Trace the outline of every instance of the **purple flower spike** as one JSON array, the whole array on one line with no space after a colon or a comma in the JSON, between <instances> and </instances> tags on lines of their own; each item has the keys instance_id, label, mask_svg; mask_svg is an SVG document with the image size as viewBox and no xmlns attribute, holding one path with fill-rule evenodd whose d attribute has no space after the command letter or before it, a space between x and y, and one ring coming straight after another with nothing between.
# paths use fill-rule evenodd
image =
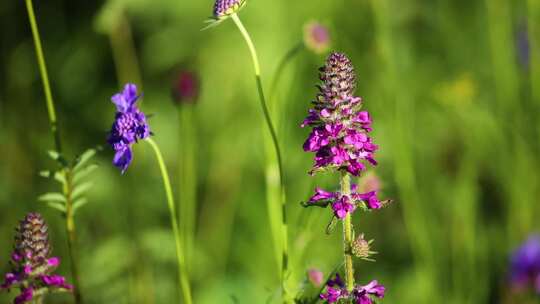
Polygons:
<instances>
[{"instance_id":1,"label":"purple flower spike","mask_svg":"<svg viewBox=\"0 0 540 304\"><path fill-rule=\"evenodd\" d=\"M373 165L377 164L373 156L378 149L370 136L372 120L367 111L361 111L362 99L353 95L356 85L356 76L351 62L344 54L334 52L328 58L324 67L320 68L320 77L322 84L318 86L320 91L315 101L313 101L314 108L310 109L307 117L302 124L302 127L311 126L312 130L304 144L304 150L315 153L315 163L311 173L326 169L335 169L347 172L358 177L366 168L368 164Z\"/></svg>"},{"instance_id":2,"label":"purple flower spike","mask_svg":"<svg viewBox=\"0 0 540 304\"><path fill-rule=\"evenodd\" d=\"M318 22L314 21L307 23L304 27L304 43L307 48L318 54L321 54L327 51L330 46L330 35L328 30L325 26Z\"/></svg>"},{"instance_id":3,"label":"purple flower spike","mask_svg":"<svg viewBox=\"0 0 540 304\"><path fill-rule=\"evenodd\" d=\"M245 5L246 1L247 0L216 0L213 13L214 17L219 20L224 19L235 13L236 13Z\"/></svg>"},{"instance_id":4,"label":"purple flower spike","mask_svg":"<svg viewBox=\"0 0 540 304\"><path fill-rule=\"evenodd\" d=\"M137 93L137 87L133 84L126 84L124 88L123 92L114 95L111 99L116 106L117 110L115 120L113 124L109 135L107 141L115 151L113 160L113 164L120 169L123 174L126 171L133 159L132 154L131 146L139 140L146 138L151 135L151 132L144 113L137 108L136 102L140 96Z\"/></svg>"},{"instance_id":5,"label":"purple flower spike","mask_svg":"<svg viewBox=\"0 0 540 304\"><path fill-rule=\"evenodd\" d=\"M532 287L540 295L540 235L531 235L524 244L515 251L511 258L511 267L510 271L511 273L510 277L512 285L517 289L520 290Z\"/></svg>"},{"instance_id":6,"label":"purple flower spike","mask_svg":"<svg viewBox=\"0 0 540 304\"><path fill-rule=\"evenodd\" d=\"M59 264L61 259L54 257L50 257L51 250L49 242L48 227L41 215L36 213L29 213L20 223L16 231L14 251L12 255L12 271L6 274L4 282L0 285L0 289L20 288L21 293L15 298L14 303L26 303L32 300L35 291L43 294L58 290L71 290L72 286L66 283L63 276L52 274Z\"/></svg>"}]
</instances>

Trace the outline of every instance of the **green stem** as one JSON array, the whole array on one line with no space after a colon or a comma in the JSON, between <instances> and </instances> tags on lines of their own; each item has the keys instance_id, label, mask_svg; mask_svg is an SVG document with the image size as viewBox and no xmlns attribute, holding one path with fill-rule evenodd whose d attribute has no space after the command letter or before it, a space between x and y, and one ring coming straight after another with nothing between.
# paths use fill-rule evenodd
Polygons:
<instances>
[{"instance_id":1,"label":"green stem","mask_svg":"<svg viewBox=\"0 0 540 304\"><path fill-rule=\"evenodd\" d=\"M197 199L196 159L195 143L196 139L194 121L194 109L193 105L186 104L182 104L178 106L180 125L180 136L179 175L180 187L179 196L180 222L180 228L186 255L186 259L189 272L194 250L194 241L196 221Z\"/></svg>"},{"instance_id":2,"label":"green stem","mask_svg":"<svg viewBox=\"0 0 540 304\"><path fill-rule=\"evenodd\" d=\"M352 231L351 214L347 212L347 214L343 221L343 236L344 242L343 246L344 254L345 276L346 289L350 292L353 290L355 282L354 281L354 276L353 259L351 253L352 235ZM351 187L350 184L350 177L348 173L344 172L343 171L341 179L341 191L342 195L349 196Z\"/></svg>"},{"instance_id":3,"label":"green stem","mask_svg":"<svg viewBox=\"0 0 540 304\"><path fill-rule=\"evenodd\" d=\"M169 177L160 149L154 141L149 136L146 140L152 148L155 154L159 166L163 181L163 184L169 209L172 227L175 239L177 261L179 276L180 287L182 292L183 300L183 304L192 304L191 292L189 284L189 279L186 270L184 252L182 251L180 231L178 226L176 209L173 197L173 194Z\"/></svg>"},{"instance_id":4,"label":"green stem","mask_svg":"<svg viewBox=\"0 0 540 304\"><path fill-rule=\"evenodd\" d=\"M66 211L65 215L66 219L66 226L67 240L70 259L73 281L75 287L73 293L76 303L83 303L82 296L80 288L80 279L78 267L76 260L76 232L74 219L73 214L73 201L71 197L72 195L72 176L68 170L64 168L63 172L66 182L64 183L63 192L66 199Z\"/></svg>"},{"instance_id":5,"label":"green stem","mask_svg":"<svg viewBox=\"0 0 540 304\"><path fill-rule=\"evenodd\" d=\"M57 153L61 153L61 144L59 131L57 126L57 122L55 109L51 91L47 70L42 48L41 41L37 24L33 7L32 0L26 0L26 4L28 15L33 37L37 59L43 85L48 113L51 129L54 139Z\"/></svg>"},{"instance_id":6,"label":"green stem","mask_svg":"<svg viewBox=\"0 0 540 304\"><path fill-rule=\"evenodd\" d=\"M261 78L260 66L256 50L249 34L236 13L231 15L231 17L238 28L247 44L252 58L258 92L263 112L274 146L278 164L281 189L282 203L281 207L282 215L282 269L281 274L282 286L284 294L284 299L287 300L287 290L285 284L285 280L288 270L288 242L287 238L288 234L287 229L286 206L284 186L284 179L281 152L276 132L271 119L267 105L262 83Z\"/></svg>"},{"instance_id":7,"label":"green stem","mask_svg":"<svg viewBox=\"0 0 540 304\"><path fill-rule=\"evenodd\" d=\"M269 101L273 101L277 90L276 89L283 72L288 64L298 53L304 49L304 42L299 42L288 51L280 60L277 67L272 79L270 89L270 96Z\"/></svg>"},{"instance_id":8,"label":"green stem","mask_svg":"<svg viewBox=\"0 0 540 304\"><path fill-rule=\"evenodd\" d=\"M59 129L58 128L54 102L52 96L45 59L43 53L40 36L32 2L31 0L25 0L27 11L33 37L37 59L45 95L46 105L52 134L54 139L56 151L61 155L62 148ZM76 260L75 247L76 236L75 231L75 227L72 210L72 203L70 198L72 189L70 173L63 168L62 173L66 180L63 191L67 199L66 206L66 226L68 247L71 265L72 274L74 286L74 294L75 303L79 304L83 303L81 292L81 288L78 269ZM36 302L39 303L43 300L37 297Z\"/></svg>"}]
</instances>

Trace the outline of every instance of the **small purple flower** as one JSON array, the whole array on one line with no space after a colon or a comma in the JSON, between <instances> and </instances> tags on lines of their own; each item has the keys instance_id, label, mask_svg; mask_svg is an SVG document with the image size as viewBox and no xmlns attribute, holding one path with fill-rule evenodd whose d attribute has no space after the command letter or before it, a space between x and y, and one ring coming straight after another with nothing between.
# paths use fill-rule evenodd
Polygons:
<instances>
[{"instance_id":1,"label":"small purple flower","mask_svg":"<svg viewBox=\"0 0 540 304\"><path fill-rule=\"evenodd\" d=\"M356 286L353 292L353 298L356 304L372 304L373 302L370 296L374 296L378 298L384 298L385 288L382 284L381 286L375 279L368 284L364 286L360 285Z\"/></svg>"},{"instance_id":2,"label":"small purple flower","mask_svg":"<svg viewBox=\"0 0 540 304\"><path fill-rule=\"evenodd\" d=\"M318 54L321 54L327 51L330 46L330 35L328 30L325 26L318 22L314 21L307 23L304 27L304 43L307 48Z\"/></svg>"},{"instance_id":3,"label":"small purple flower","mask_svg":"<svg viewBox=\"0 0 540 304\"><path fill-rule=\"evenodd\" d=\"M322 189L317 187L315 190L315 194L309 199L308 203L315 203L319 201L325 201L335 199L337 196L337 194L333 192L328 192Z\"/></svg>"},{"instance_id":4,"label":"small purple flower","mask_svg":"<svg viewBox=\"0 0 540 304\"><path fill-rule=\"evenodd\" d=\"M375 191L370 191L372 192L362 193L357 193L353 195L355 199L364 201L368 209L379 209L382 207L382 203L377 197L377 192Z\"/></svg>"},{"instance_id":5,"label":"small purple flower","mask_svg":"<svg viewBox=\"0 0 540 304\"><path fill-rule=\"evenodd\" d=\"M215 19L220 20L220 19L224 19L235 13L236 13L245 5L246 1L247 0L216 0L213 13Z\"/></svg>"},{"instance_id":6,"label":"small purple flower","mask_svg":"<svg viewBox=\"0 0 540 304\"><path fill-rule=\"evenodd\" d=\"M32 301L33 297L33 288L31 287L27 288L22 289L21 293L14 299L14 303L16 304L20 304L25 303Z\"/></svg>"},{"instance_id":7,"label":"small purple flower","mask_svg":"<svg viewBox=\"0 0 540 304\"><path fill-rule=\"evenodd\" d=\"M540 235L533 235L528 238L526 242L517 249L513 254L511 258L511 272L510 277L512 285L518 289L523 289L529 287L529 286L534 288L539 295L540 293Z\"/></svg>"},{"instance_id":8,"label":"small purple flower","mask_svg":"<svg viewBox=\"0 0 540 304\"><path fill-rule=\"evenodd\" d=\"M181 104L191 104L195 103L199 95L200 88L200 84L199 79L197 74L191 71L185 70L179 72L173 84L172 94L174 99L176 103Z\"/></svg>"},{"instance_id":9,"label":"small purple flower","mask_svg":"<svg viewBox=\"0 0 540 304\"><path fill-rule=\"evenodd\" d=\"M133 158L132 153L131 146L139 140L146 138L151 135L150 129L144 113L139 110L135 103L140 96L137 93L137 87L133 84L126 84L124 88L123 92L113 95L111 99L116 106L117 110L115 120L113 124L107 141L115 151L113 163L116 167L120 168L122 173L126 171L130 164Z\"/></svg>"},{"instance_id":10,"label":"small purple flower","mask_svg":"<svg viewBox=\"0 0 540 304\"><path fill-rule=\"evenodd\" d=\"M348 196L341 196L341 198L332 204L332 208L334 212L334 214L337 218L341 219L345 218L347 214L351 213L357 208L354 204L350 202L350 200Z\"/></svg>"},{"instance_id":11,"label":"small purple flower","mask_svg":"<svg viewBox=\"0 0 540 304\"><path fill-rule=\"evenodd\" d=\"M344 283L337 272L334 279L329 279L326 284L326 292L320 294L319 298L325 300L329 303L335 303L341 299L348 297L348 293L344 287Z\"/></svg>"}]
</instances>

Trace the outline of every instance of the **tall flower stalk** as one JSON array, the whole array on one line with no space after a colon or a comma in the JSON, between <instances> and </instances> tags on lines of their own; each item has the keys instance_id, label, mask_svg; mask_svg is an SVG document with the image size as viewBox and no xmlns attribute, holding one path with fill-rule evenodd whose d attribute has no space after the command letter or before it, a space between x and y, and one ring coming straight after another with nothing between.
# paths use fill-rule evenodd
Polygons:
<instances>
[{"instance_id":1,"label":"tall flower stalk","mask_svg":"<svg viewBox=\"0 0 540 304\"><path fill-rule=\"evenodd\" d=\"M325 65L319 70L322 83L318 86L319 92L307 117L301 127L312 127L311 133L304 144L305 152L315 152L314 165L309 174L324 171L340 173L340 191L330 192L317 187L314 194L305 205L306 207L315 206L324 207L331 206L333 213L332 223L337 219L342 221L343 233L343 246L345 281L337 274L335 278L327 282L325 292L320 294L320 298L331 304L345 299L356 303L369 304L373 303L373 297L382 298L386 289L375 280L366 285L356 285L353 257L358 257L365 260L371 260L370 256L374 253L370 248L372 241L365 241L363 234L356 236L352 223L352 214L358 209L369 211L380 209L390 201L380 201L377 197L377 191L359 192L359 187L351 182L351 176L358 177L366 170L368 165L377 165L374 155L378 148L370 136L372 120L368 112L361 110L363 99L354 95L356 84L356 75L351 62L345 54L334 52L328 58Z\"/></svg>"},{"instance_id":2,"label":"tall flower stalk","mask_svg":"<svg viewBox=\"0 0 540 304\"><path fill-rule=\"evenodd\" d=\"M283 164L281 151L275 128L270 115L262 82L260 65L256 49L250 35L237 14L246 4L246 0L216 0L214 8L212 24L218 24L226 19L231 18L237 27L245 41L251 55L258 95L265 120L274 148L276 157L273 164L269 164L268 168L277 167L278 169L279 183L280 187L279 194L281 198L281 223L280 236L273 235L276 242L281 240L281 244L275 244L276 248L281 248L281 278L284 302L289 302L286 284L286 279L288 272L288 233L286 213L286 203L284 181ZM270 222L277 220L270 214ZM269 210L274 209L273 206L269 206ZM272 229L274 234L277 232Z\"/></svg>"},{"instance_id":3,"label":"tall flower stalk","mask_svg":"<svg viewBox=\"0 0 540 304\"><path fill-rule=\"evenodd\" d=\"M126 84L123 91L112 96L111 101L116 105L116 116L107 140L115 152L113 160L113 164L120 169L122 173L126 172L133 160L132 146L137 143L143 140L151 146L157 160L162 178L165 193L175 242L178 272L180 288L184 304L192 304L192 299L188 273L186 268L185 257L177 217L177 213L168 172L161 152L158 146L151 138L152 133L146 119L146 115L137 107L136 103L140 97L134 84Z\"/></svg>"},{"instance_id":4,"label":"tall flower stalk","mask_svg":"<svg viewBox=\"0 0 540 304\"><path fill-rule=\"evenodd\" d=\"M40 36L32 2L31 0L25 0L28 15L33 37L37 59L42 80L51 131L54 139L57 157L61 164L63 159L61 156L62 150L61 139L57 121L54 103L50 87L45 59L42 48ZM76 233L74 217L74 201L70 199L66 199L64 208L65 220L65 225L67 233L67 239L71 265L71 269L74 285L74 290L73 295L77 304L83 303L78 267L76 249ZM65 198L71 198L73 193L73 183L70 182L72 178L70 167L65 164L59 173L64 182L62 191Z\"/></svg>"}]
</instances>

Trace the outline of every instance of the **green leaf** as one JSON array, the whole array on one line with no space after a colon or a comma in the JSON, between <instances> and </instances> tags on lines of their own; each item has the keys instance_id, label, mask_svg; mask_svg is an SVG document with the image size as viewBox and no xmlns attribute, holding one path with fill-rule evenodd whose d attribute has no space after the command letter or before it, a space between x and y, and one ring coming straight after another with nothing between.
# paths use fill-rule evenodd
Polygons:
<instances>
[{"instance_id":1,"label":"green leaf","mask_svg":"<svg viewBox=\"0 0 540 304\"><path fill-rule=\"evenodd\" d=\"M331 234L335 228L337 223L337 218L334 216L333 216L330 222L327 226L326 229L326 234Z\"/></svg>"},{"instance_id":2,"label":"green leaf","mask_svg":"<svg viewBox=\"0 0 540 304\"><path fill-rule=\"evenodd\" d=\"M87 183L83 183L75 187L71 194L71 199L75 201L78 198L82 195L93 186L93 183L91 182L85 182Z\"/></svg>"},{"instance_id":3,"label":"green leaf","mask_svg":"<svg viewBox=\"0 0 540 304\"><path fill-rule=\"evenodd\" d=\"M73 168L73 172L74 172L80 169L96 154L96 150L94 149L87 149L83 154L76 158L74 164Z\"/></svg>"},{"instance_id":4,"label":"green leaf","mask_svg":"<svg viewBox=\"0 0 540 304\"><path fill-rule=\"evenodd\" d=\"M56 202L65 203L66 201L66 199L64 195L60 193L56 193L50 192L52 193L46 193L38 197L39 202L40 201L49 202Z\"/></svg>"},{"instance_id":5,"label":"green leaf","mask_svg":"<svg viewBox=\"0 0 540 304\"><path fill-rule=\"evenodd\" d=\"M84 197L77 200L73 203L73 204L72 210L74 216L76 212L79 208L80 208L88 203L88 200Z\"/></svg>"},{"instance_id":6,"label":"green leaf","mask_svg":"<svg viewBox=\"0 0 540 304\"><path fill-rule=\"evenodd\" d=\"M49 158L50 156L53 160L57 161L59 160L61 156L60 155L57 151L51 150L48 151Z\"/></svg>"},{"instance_id":7,"label":"green leaf","mask_svg":"<svg viewBox=\"0 0 540 304\"><path fill-rule=\"evenodd\" d=\"M44 170L45 171L40 171L39 174L41 177L48 178L53 178L58 182L62 184L65 184L65 177L63 173L58 171Z\"/></svg>"},{"instance_id":8,"label":"green leaf","mask_svg":"<svg viewBox=\"0 0 540 304\"><path fill-rule=\"evenodd\" d=\"M86 177L96 169L98 168L98 165L94 164L91 164L74 173L73 180L73 184L76 184Z\"/></svg>"},{"instance_id":9,"label":"green leaf","mask_svg":"<svg viewBox=\"0 0 540 304\"><path fill-rule=\"evenodd\" d=\"M64 213L66 212L66 208L65 207L62 203L56 202L48 202L47 205L52 208L55 209L56 209Z\"/></svg>"}]
</instances>

